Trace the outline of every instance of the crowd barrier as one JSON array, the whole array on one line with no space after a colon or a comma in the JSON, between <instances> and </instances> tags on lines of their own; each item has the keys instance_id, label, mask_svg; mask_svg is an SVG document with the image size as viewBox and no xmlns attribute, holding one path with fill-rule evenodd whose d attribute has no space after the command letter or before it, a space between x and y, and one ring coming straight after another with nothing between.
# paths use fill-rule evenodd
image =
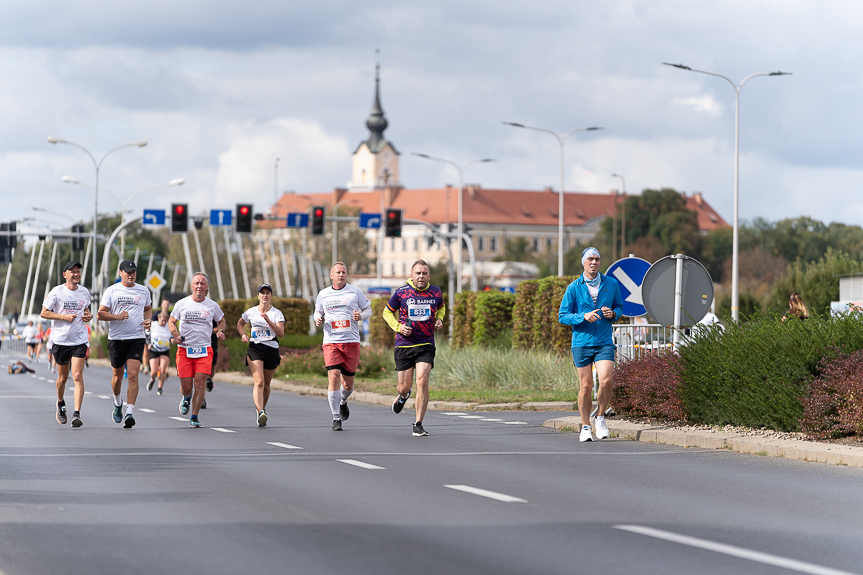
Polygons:
<instances>
[{"instance_id":1,"label":"crowd barrier","mask_svg":"<svg viewBox=\"0 0 863 575\"><path fill-rule=\"evenodd\" d=\"M673 328L659 324L614 324L613 329L613 341L617 349L616 362L638 359L648 354L663 355L673 351Z\"/></svg>"}]
</instances>

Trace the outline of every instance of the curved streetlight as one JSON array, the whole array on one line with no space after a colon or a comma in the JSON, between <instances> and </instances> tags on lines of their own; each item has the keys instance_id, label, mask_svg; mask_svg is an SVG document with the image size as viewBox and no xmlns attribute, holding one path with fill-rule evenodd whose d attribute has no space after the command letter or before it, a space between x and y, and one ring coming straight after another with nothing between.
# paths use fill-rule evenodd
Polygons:
<instances>
[{"instance_id":1,"label":"curved streetlight","mask_svg":"<svg viewBox=\"0 0 863 575\"><path fill-rule=\"evenodd\" d=\"M49 214L71 220L72 222L77 223L77 220L68 215L57 212L40 207L36 206L32 206L32 210Z\"/></svg>"},{"instance_id":2,"label":"curved streetlight","mask_svg":"<svg viewBox=\"0 0 863 575\"><path fill-rule=\"evenodd\" d=\"M463 262L463 174L465 169L469 166L476 163L487 163L496 161L497 160L488 158L480 159L473 159L461 165L452 160L432 156L414 152L413 155L430 160L445 163L454 167L458 172L458 214L457 221L458 247L457 251L458 261L457 265L458 275L456 290L457 293L461 293L461 278ZM477 289L475 271L476 270L472 270L471 283L471 289L475 291Z\"/></svg>"},{"instance_id":3,"label":"curved streetlight","mask_svg":"<svg viewBox=\"0 0 863 575\"><path fill-rule=\"evenodd\" d=\"M622 183L622 193L623 197L622 212L621 235L621 249L620 256L621 258L626 257L625 245L626 245L625 227L626 189L626 184L624 176L616 173L614 173L610 176L620 178Z\"/></svg>"},{"instance_id":4,"label":"curved streetlight","mask_svg":"<svg viewBox=\"0 0 863 575\"><path fill-rule=\"evenodd\" d=\"M587 127L574 128L568 131L562 136L551 130L542 128L529 126L518 123L506 122L502 122L503 124L520 128L548 133L552 135L558 140L560 147L560 182L559 205L558 262L558 277L564 276L564 178L564 148L566 139L572 134L577 132L603 130L604 128L595 126Z\"/></svg>"},{"instance_id":5,"label":"curved streetlight","mask_svg":"<svg viewBox=\"0 0 863 575\"><path fill-rule=\"evenodd\" d=\"M99 289L96 284L97 276L97 267L96 263L97 253L97 240L99 177L100 168L102 163L108 155L120 149L130 147L143 147L147 145L147 140L139 140L113 148L104 154L98 162L88 149L79 144L53 136L48 136L48 142L52 144L66 144L77 148L83 151L89 156L93 163L95 170L95 190L94 213L92 236L93 244L93 268L91 290L95 291Z\"/></svg>"},{"instance_id":6,"label":"curved streetlight","mask_svg":"<svg viewBox=\"0 0 863 575\"><path fill-rule=\"evenodd\" d=\"M337 209L339 205L353 203L358 203L358 199L346 199L335 203L332 207L332 248L332 266L337 260L337 220L335 219L337 215Z\"/></svg>"},{"instance_id":7,"label":"curved streetlight","mask_svg":"<svg viewBox=\"0 0 863 575\"><path fill-rule=\"evenodd\" d=\"M89 188L95 190L95 186L81 182L73 177L68 175L64 175L61 179L64 183L68 183L78 185ZM122 209L122 202L114 193L102 188L99 189L100 192L108 194L111 198L115 200Z\"/></svg>"},{"instance_id":8,"label":"curved streetlight","mask_svg":"<svg viewBox=\"0 0 863 575\"><path fill-rule=\"evenodd\" d=\"M760 76L776 76L791 75L791 73L779 71L766 73L755 73L745 77L739 84L735 84L732 80L722 74L696 69L680 64L662 63L665 65L688 71L701 73L722 78L728 82L735 91L735 158L734 183L733 245L732 264L732 296L731 309L733 321L738 322L739 316L739 234L738 216L739 190L739 97L741 89L750 79Z\"/></svg>"}]
</instances>

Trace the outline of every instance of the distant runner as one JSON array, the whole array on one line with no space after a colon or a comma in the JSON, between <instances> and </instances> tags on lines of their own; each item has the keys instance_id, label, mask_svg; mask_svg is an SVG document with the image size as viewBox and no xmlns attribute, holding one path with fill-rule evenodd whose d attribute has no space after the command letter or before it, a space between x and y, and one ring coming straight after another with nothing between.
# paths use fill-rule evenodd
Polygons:
<instances>
[{"instance_id":1,"label":"distant runner","mask_svg":"<svg viewBox=\"0 0 863 575\"><path fill-rule=\"evenodd\" d=\"M359 365L360 349L359 321L370 318L372 313L370 302L359 288L347 283L347 266L342 262L336 262L331 266L330 275L332 285L321 290L316 298L314 318L317 327L324 326L323 352L328 375L328 399L333 418L332 429L336 431L342 431L342 423L350 417L350 410L346 401L353 391L355 375Z\"/></svg>"},{"instance_id":2,"label":"distant runner","mask_svg":"<svg viewBox=\"0 0 863 575\"><path fill-rule=\"evenodd\" d=\"M157 394L162 396L164 384L168 377L168 370L170 363L170 347L174 340L167 325L169 313L159 311L156 322L151 324L149 350L150 348L150 379L147 385L147 390L150 391L158 378L158 383Z\"/></svg>"},{"instance_id":3,"label":"distant runner","mask_svg":"<svg viewBox=\"0 0 863 575\"><path fill-rule=\"evenodd\" d=\"M269 284L262 284L258 290L257 297L260 305L248 309L243 313L236 326L243 342L249 344L246 359L254 380L253 399L256 410L256 422L259 427L265 427L268 420L266 409L271 390L270 386L274 373L280 362L278 337L283 337L285 320L281 311L271 305L272 289ZM245 324L250 324L251 339L245 332Z\"/></svg>"},{"instance_id":4,"label":"distant runner","mask_svg":"<svg viewBox=\"0 0 863 575\"><path fill-rule=\"evenodd\" d=\"M567 287L559 309L559 323L572 326L572 356L580 384L578 407L582 425L578 441L585 442L593 440L589 418L592 408L593 375L591 366L595 366L599 380L599 389L597 394L598 410L595 418L596 436L600 440L610 436L604 415L611 399L615 352L612 336L612 323L622 316L623 304L617 280L599 273L600 255L596 248L590 247L583 251L582 262L584 273Z\"/></svg>"},{"instance_id":5,"label":"distant runner","mask_svg":"<svg viewBox=\"0 0 863 575\"><path fill-rule=\"evenodd\" d=\"M416 416L412 436L428 436L422 424L429 398L429 377L433 368L436 350L434 336L435 331L442 328L445 311L441 289L430 284L430 268L424 260L418 260L411 266L411 277L406 285L397 289L388 302L382 314L386 322L396 333L394 356L398 378L398 395L391 406L396 415L402 411L411 393L414 373L416 369L417 395L415 402Z\"/></svg>"}]
</instances>

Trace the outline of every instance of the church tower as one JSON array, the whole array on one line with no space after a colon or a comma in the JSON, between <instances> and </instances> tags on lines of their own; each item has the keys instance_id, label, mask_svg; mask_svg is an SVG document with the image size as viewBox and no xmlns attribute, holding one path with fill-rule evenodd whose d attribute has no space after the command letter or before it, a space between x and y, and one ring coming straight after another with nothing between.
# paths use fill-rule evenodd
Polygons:
<instances>
[{"instance_id":1,"label":"church tower","mask_svg":"<svg viewBox=\"0 0 863 575\"><path fill-rule=\"evenodd\" d=\"M348 189L355 191L368 191L388 186L399 186L399 153L391 142L386 139L383 134L388 125L380 103L380 80L379 76L380 64L376 63L374 104L367 119L366 125L370 133L368 139L361 142L353 154L352 169L352 180L348 184Z\"/></svg>"}]
</instances>

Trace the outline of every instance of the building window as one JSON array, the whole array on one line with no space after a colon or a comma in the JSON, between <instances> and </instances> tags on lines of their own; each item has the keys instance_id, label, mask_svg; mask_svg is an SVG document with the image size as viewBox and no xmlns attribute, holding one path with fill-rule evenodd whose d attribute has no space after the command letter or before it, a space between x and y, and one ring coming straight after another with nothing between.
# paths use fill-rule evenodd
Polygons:
<instances>
[{"instance_id":1,"label":"building window","mask_svg":"<svg viewBox=\"0 0 863 575\"><path fill-rule=\"evenodd\" d=\"M534 252L538 252L539 250L539 239L537 238L533 238L533 250Z\"/></svg>"},{"instance_id":2,"label":"building window","mask_svg":"<svg viewBox=\"0 0 863 575\"><path fill-rule=\"evenodd\" d=\"M477 247L478 251L484 251L485 248L484 241L485 238L482 236L478 236L477 241Z\"/></svg>"},{"instance_id":3,"label":"building window","mask_svg":"<svg viewBox=\"0 0 863 575\"><path fill-rule=\"evenodd\" d=\"M391 263L391 267L390 274L391 276L395 276L395 264L393 263Z\"/></svg>"},{"instance_id":4,"label":"building window","mask_svg":"<svg viewBox=\"0 0 863 575\"><path fill-rule=\"evenodd\" d=\"M402 251L405 252L407 251L407 244L406 239L403 238L401 244L402 242Z\"/></svg>"},{"instance_id":5,"label":"building window","mask_svg":"<svg viewBox=\"0 0 863 575\"><path fill-rule=\"evenodd\" d=\"M551 238L547 238L546 241L546 248L550 250L551 249L553 240Z\"/></svg>"},{"instance_id":6,"label":"building window","mask_svg":"<svg viewBox=\"0 0 863 575\"><path fill-rule=\"evenodd\" d=\"M406 263L403 262L402 265L402 275L407 275L407 267Z\"/></svg>"},{"instance_id":7,"label":"building window","mask_svg":"<svg viewBox=\"0 0 863 575\"><path fill-rule=\"evenodd\" d=\"M414 238L414 240L413 245L414 243L413 249L416 251L420 250L419 249L419 240L418 238Z\"/></svg>"},{"instance_id":8,"label":"building window","mask_svg":"<svg viewBox=\"0 0 863 575\"><path fill-rule=\"evenodd\" d=\"M396 239L392 238L390 240L390 252L394 252L395 250L395 240Z\"/></svg>"},{"instance_id":9,"label":"building window","mask_svg":"<svg viewBox=\"0 0 863 575\"><path fill-rule=\"evenodd\" d=\"M497 251L497 237L493 236L489 239L489 249L492 253Z\"/></svg>"}]
</instances>

